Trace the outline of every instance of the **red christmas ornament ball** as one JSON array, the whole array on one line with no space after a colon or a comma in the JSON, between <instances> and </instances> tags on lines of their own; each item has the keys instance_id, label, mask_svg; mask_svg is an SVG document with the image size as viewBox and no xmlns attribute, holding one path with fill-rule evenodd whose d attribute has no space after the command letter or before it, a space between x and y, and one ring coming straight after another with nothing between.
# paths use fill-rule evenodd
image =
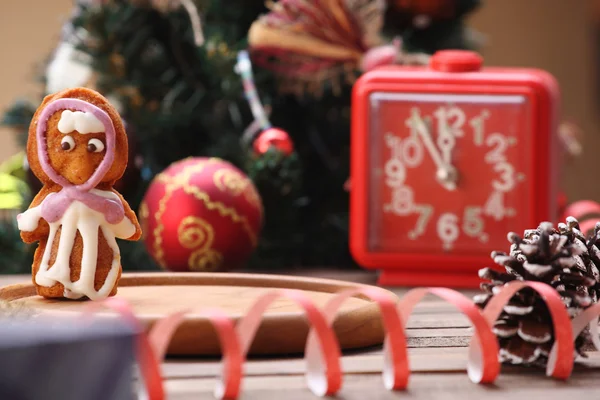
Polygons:
<instances>
[{"instance_id":1,"label":"red christmas ornament ball","mask_svg":"<svg viewBox=\"0 0 600 400\"><path fill-rule=\"evenodd\" d=\"M143 239L149 253L162 268L174 271L226 271L238 267L246 261L255 249L262 224L263 214L262 202L254 185L244 173L228 162L215 158L189 158L173 164L153 179L140 206L139 215L143 233Z\"/></svg>"},{"instance_id":2,"label":"red christmas ornament ball","mask_svg":"<svg viewBox=\"0 0 600 400\"><path fill-rule=\"evenodd\" d=\"M287 155L290 155L294 150L293 143L287 132L277 128L268 128L259 134L254 143L254 150L259 154L265 154L272 146Z\"/></svg>"}]
</instances>

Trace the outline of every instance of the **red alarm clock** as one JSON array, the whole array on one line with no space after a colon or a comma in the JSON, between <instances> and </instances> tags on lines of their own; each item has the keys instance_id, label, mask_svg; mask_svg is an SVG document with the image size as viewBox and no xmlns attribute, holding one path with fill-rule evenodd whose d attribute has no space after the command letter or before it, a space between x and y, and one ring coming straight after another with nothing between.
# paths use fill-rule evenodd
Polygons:
<instances>
[{"instance_id":1,"label":"red alarm clock","mask_svg":"<svg viewBox=\"0 0 600 400\"><path fill-rule=\"evenodd\" d=\"M479 284L478 269L494 265L489 254L494 250L508 251L507 233L512 231L520 233L545 221L556 221L558 212L558 189L559 155L557 131L558 86L552 76L540 70L482 67L482 59L477 53L466 51L440 51L432 56L428 67L391 66L378 68L365 74L355 83L352 101L350 245L354 259L365 268L380 270L379 285L438 285L473 288Z\"/></svg>"}]
</instances>

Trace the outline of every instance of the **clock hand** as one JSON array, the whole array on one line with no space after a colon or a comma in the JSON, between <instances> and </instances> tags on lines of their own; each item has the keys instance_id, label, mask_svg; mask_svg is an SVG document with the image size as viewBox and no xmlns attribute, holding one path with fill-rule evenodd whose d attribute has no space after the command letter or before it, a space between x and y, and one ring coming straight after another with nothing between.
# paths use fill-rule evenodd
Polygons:
<instances>
[{"instance_id":1,"label":"clock hand","mask_svg":"<svg viewBox=\"0 0 600 400\"><path fill-rule=\"evenodd\" d=\"M437 141L437 147L441 150L442 154L442 158L446 165L452 167L452 153L456 143L455 138L445 122L440 125L440 130L439 135Z\"/></svg>"},{"instance_id":2,"label":"clock hand","mask_svg":"<svg viewBox=\"0 0 600 400\"><path fill-rule=\"evenodd\" d=\"M417 113L413 113L413 117L417 126L417 132L419 133L424 144L435 164L439 169L445 168L445 164L440 155L437 148L433 142L429 129L424 121L420 117Z\"/></svg>"},{"instance_id":3,"label":"clock hand","mask_svg":"<svg viewBox=\"0 0 600 400\"><path fill-rule=\"evenodd\" d=\"M456 141L455 136L445 122L441 124L441 128L437 140L437 144L442 153L442 158L446 166L446 170L442 171L438 169L438 179L441 179L445 181L451 181L451 185L453 185L453 189L448 189L453 191L456 187L456 182L458 179L458 173L456 169L452 164L452 156Z\"/></svg>"},{"instance_id":4,"label":"clock hand","mask_svg":"<svg viewBox=\"0 0 600 400\"><path fill-rule=\"evenodd\" d=\"M431 136L430 131L420 116L417 110L412 110L412 117L416 126L416 130L420 135L424 144L437 168L436 177L442 186L449 190L456 190L456 170L451 166L446 164L443 160L435 145Z\"/></svg>"}]
</instances>

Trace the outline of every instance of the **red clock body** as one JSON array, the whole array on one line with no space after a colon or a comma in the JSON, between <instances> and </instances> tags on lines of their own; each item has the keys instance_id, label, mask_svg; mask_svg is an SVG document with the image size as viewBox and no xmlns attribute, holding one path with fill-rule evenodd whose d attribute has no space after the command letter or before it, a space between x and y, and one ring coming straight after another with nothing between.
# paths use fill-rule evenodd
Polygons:
<instances>
[{"instance_id":1,"label":"red clock body","mask_svg":"<svg viewBox=\"0 0 600 400\"><path fill-rule=\"evenodd\" d=\"M365 74L355 84L352 103L352 118L350 246L354 259L365 268L381 270L379 283L386 285L438 285L473 288L479 284L477 269L492 265L490 255L492 250L507 250L506 234L511 231L521 232L544 221L555 221L557 214L559 159L555 132L559 97L556 81L546 72L529 69L484 68L478 54L462 51L445 51L434 54L428 67L384 67Z\"/></svg>"}]
</instances>

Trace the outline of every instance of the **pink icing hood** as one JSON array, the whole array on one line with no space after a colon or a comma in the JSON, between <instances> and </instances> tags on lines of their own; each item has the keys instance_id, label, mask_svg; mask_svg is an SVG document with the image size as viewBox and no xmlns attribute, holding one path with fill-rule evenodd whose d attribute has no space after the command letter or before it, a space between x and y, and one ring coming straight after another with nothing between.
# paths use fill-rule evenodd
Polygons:
<instances>
[{"instance_id":1,"label":"pink icing hood","mask_svg":"<svg viewBox=\"0 0 600 400\"><path fill-rule=\"evenodd\" d=\"M62 190L47 197L42 204L42 215L49 223L60 219L70 204L74 201L82 202L91 208L104 214L107 221L111 223L116 223L123 219L124 214L123 205L119 202L89 192L100 183L113 164L115 154L116 132L112 119L105 111L94 105L79 99L65 98L56 100L48 104L41 112L38 119L36 133L38 159L43 170L50 179L55 183L62 186ZM98 167L92 175L84 184L74 185L56 171L50 163L46 138L48 120L56 112L67 109L73 111L90 112L104 125L106 139L105 156Z\"/></svg>"}]
</instances>

